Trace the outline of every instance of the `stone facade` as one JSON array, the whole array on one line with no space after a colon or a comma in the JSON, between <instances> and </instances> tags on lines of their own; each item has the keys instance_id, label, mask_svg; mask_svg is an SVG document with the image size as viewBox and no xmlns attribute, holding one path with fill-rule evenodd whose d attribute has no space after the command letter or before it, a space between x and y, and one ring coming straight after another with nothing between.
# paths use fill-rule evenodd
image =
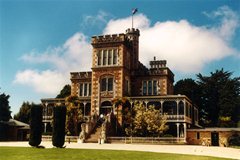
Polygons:
<instances>
[{"instance_id":1,"label":"stone facade","mask_svg":"<svg viewBox=\"0 0 240 160\"><path fill-rule=\"evenodd\" d=\"M187 143L190 144L196 145L213 146L220 146L224 147L228 146L228 142L229 138L230 137L234 134L239 134L240 136L240 128L205 128L203 129L189 129L187 132Z\"/></svg>"},{"instance_id":2,"label":"stone facade","mask_svg":"<svg viewBox=\"0 0 240 160\"><path fill-rule=\"evenodd\" d=\"M84 109L84 116L93 117L97 117L101 114L106 114L113 113L121 126L122 122L122 116L121 107L117 109L117 112L112 100L127 97L128 97L132 108L135 101L143 104L147 107L151 105L155 106L155 108L160 109L162 114L168 114L168 124L171 125L175 133L173 135L177 137L186 140L186 133L187 129L193 126L198 126L198 111L197 107L193 105L190 99L184 95L173 95L173 91L174 75L171 70L167 67L167 60L157 60L154 56L152 61L149 62L151 68L148 68L139 61L139 42L140 30L132 28L126 30L126 33L109 35L93 36L92 39L92 67L90 72L71 72L71 95L79 97L81 105ZM42 102L46 108L45 109L44 117L48 118L49 117L48 113L51 107L57 106L56 103L63 103L65 99L42 99ZM49 123L50 119L44 119L44 122Z\"/></svg>"}]
</instances>

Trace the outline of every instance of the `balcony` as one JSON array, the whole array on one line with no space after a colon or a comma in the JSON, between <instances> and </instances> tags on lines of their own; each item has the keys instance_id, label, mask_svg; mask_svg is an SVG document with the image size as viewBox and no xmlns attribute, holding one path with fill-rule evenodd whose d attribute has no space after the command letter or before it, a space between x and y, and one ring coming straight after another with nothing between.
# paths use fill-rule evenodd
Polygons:
<instances>
[{"instance_id":1,"label":"balcony","mask_svg":"<svg viewBox=\"0 0 240 160\"><path fill-rule=\"evenodd\" d=\"M167 122L186 122L191 123L191 118L184 115L167 115Z\"/></svg>"},{"instance_id":2,"label":"balcony","mask_svg":"<svg viewBox=\"0 0 240 160\"><path fill-rule=\"evenodd\" d=\"M43 116L43 122L50 122L52 120L52 116Z\"/></svg>"}]
</instances>

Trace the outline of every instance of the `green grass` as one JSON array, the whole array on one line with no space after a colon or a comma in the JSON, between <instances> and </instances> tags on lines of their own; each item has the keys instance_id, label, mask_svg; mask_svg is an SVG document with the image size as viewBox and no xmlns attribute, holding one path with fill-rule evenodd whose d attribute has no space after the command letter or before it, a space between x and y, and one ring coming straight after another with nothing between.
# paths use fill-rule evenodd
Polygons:
<instances>
[{"instance_id":1,"label":"green grass","mask_svg":"<svg viewBox=\"0 0 240 160\"><path fill-rule=\"evenodd\" d=\"M128 151L103 150L98 150L76 149L59 149L55 148L51 149L39 149L35 148L15 147L0 147L0 160L160 160L214 160L225 160L222 158L208 157L202 156L182 155L176 154L154 153L148 152Z\"/></svg>"}]
</instances>

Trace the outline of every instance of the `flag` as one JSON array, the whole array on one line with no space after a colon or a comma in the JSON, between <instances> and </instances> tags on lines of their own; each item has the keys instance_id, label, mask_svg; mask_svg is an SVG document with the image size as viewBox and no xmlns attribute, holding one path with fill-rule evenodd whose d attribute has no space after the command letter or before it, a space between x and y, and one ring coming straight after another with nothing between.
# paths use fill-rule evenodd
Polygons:
<instances>
[{"instance_id":1,"label":"flag","mask_svg":"<svg viewBox=\"0 0 240 160\"><path fill-rule=\"evenodd\" d=\"M132 9L132 14L135 14L138 10L139 9L136 8Z\"/></svg>"}]
</instances>

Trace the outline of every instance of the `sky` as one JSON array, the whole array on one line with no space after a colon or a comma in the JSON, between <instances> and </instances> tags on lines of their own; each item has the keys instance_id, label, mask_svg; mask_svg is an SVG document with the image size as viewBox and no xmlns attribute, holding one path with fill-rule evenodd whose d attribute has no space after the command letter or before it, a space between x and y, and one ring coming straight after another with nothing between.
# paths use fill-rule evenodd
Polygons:
<instances>
[{"instance_id":1,"label":"sky","mask_svg":"<svg viewBox=\"0 0 240 160\"><path fill-rule=\"evenodd\" d=\"M70 76L69 72L76 71L91 71L91 36L96 35L120 33L125 33L126 28L131 28L131 12L133 8L138 8L138 12L134 16L134 28L140 29L140 41L139 48L140 60L144 65L149 66L149 60L152 60L155 55L158 60L162 59L167 60L167 66L172 70L175 75L175 82L184 78L191 78L196 79L196 74L201 73L206 76L218 69L224 68L224 70L232 72L234 77L240 77L240 0L196 0L192 1L188 0L138 0L140 1L133 0L129 1L125 0L55 0L0 0L0 93L5 93L10 95L10 104L13 114L17 113L23 102L24 101L39 103L41 98L48 98L55 97L65 84L70 84Z\"/></svg>"}]
</instances>

